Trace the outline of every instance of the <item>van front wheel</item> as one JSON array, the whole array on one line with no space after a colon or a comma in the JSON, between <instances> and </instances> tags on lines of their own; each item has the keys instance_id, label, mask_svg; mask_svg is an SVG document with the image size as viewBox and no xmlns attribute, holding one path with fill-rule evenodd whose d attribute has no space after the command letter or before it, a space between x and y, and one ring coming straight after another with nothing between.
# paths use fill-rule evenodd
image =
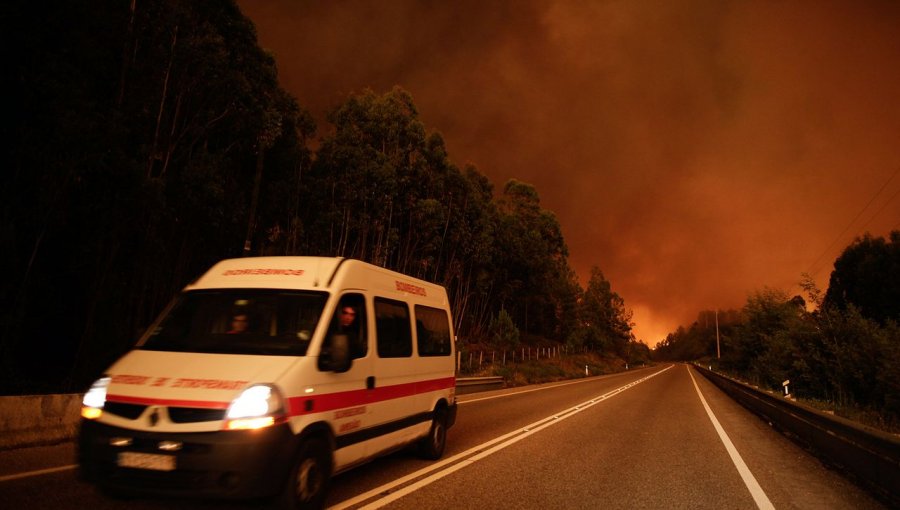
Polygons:
<instances>
[{"instance_id":1,"label":"van front wheel","mask_svg":"<svg viewBox=\"0 0 900 510\"><path fill-rule=\"evenodd\" d=\"M434 410L431 426L428 435L421 440L419 444L419 453L421 457L430 460L437 460L442 456L446 445L447 423L447 412L445 408L439 408Z\"/></svg>"},{"instance_id":2,"label":"van front wheel","mask_svg":"<svg viewBox=\"0 0 900 510\"><path fill-rule=\"evenodd\" d=\"M319 438L311 438L302 445L297 455L283 494L281 507L300 510L323 508L331 471L331 455L327 443Z\"/></svg>"}]
</instances>

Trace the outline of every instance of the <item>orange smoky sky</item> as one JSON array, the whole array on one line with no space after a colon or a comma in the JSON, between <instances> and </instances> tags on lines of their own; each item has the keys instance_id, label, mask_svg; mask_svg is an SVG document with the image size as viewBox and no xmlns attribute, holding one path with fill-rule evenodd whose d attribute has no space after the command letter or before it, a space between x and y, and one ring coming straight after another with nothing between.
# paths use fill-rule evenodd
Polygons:
<instances>
[{"instance_id":1,"label":"orange smoky sky","mask_svg":"<svg viewBox=\"0 0 900 510\"><path fill-rule=\"evenodd\" d=\"M680 325L690 325L700 310L740 308L750 293L768 286L799 294L800 273L811 272L824 290L834 260L853 239L867 231L881 237L900 226L900 2L885 0L788 2L703 0L615 1L462 1L410 0L360 1L242 0L238 5L256 25L260 44L275 56L282 85L318 119L352 93L368 88L383 94L397 84L411 93L427 128L443 134L451 159L458 165L472 163L499 187L512 177L536 186L543 206L557 214L570 251L570 261L584 286L592 265L600 268L634 314L636 337L653 346Z\"/></svg>"}]
</instances>

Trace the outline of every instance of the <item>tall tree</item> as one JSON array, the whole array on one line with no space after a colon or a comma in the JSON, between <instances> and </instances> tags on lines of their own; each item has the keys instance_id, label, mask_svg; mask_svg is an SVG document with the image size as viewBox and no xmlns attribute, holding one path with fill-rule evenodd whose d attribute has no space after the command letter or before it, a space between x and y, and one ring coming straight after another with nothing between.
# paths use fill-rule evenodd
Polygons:
<instances>
[{"instance_id":1,"label":"tall tree","mask_svg":"<svg viewBox=\"0 0 900 510\"><path fill-rule=\"evenodd\" d=\"M0 386L66 385L75 391L126 348L175 292L214 260L239 254L246 228L257 164L263 151L280 149L281 157L267 168L273 177L285 173L274 166L309 157L292 127L303 124L303 113L279 87L273 59L258 47L253 27L231 0L203 0L196 2L80 2L51 0L50 5L12 0L8 47L21 48L9 65L18 105L2 122L14 176L2 192L2 223L9 249L2 251L3 263L21 278L3 281L2 358L7 365L0 375ZM40 373L42 381L28 380L32 373ZM289 208L269 203L275 211Z\"/></svg>"},{"instance_id":2,"label":"tall tree","mask_svg":"<svg viewBox=\"0 0 900 510\"><path fill-rule=\"evenodd\" d=\"M849 305L855 306L863 316L873 319L882 324L889 320L900 321L900 231L893 231L887 240L882 237L874 238L868 234L858 239L845 249L835 262L824 301L826 306L832 306L845 311Z\"/></svg>"},{"instance_id":3,"label":"tall tree","mask_svg":"<svg viewBox=\"0 0 900 510\"><path fill-rule=\"evenodd\" d=\"M427 133L409 93L398 87L382 96L368 90L350 97L330 113L329 120L334 126L333 133L324 139L308 176L311 190L308 203L314 204L306 220L309 253L354 257L448 286L456 308L457 326L466 331L482 330L491 316L490 298L493 286L487 277L487 269L492 253L495 214L490 183L472 166L462 172L450 163L442 137L437 133Z\"/></svg>"},{"instance_id":4,"label":"tall tree","mask_svg":"<svg viewBox=\"0 0 900 510\"><path fill-rule=\"evenodd\" d=\"M633 340L631 319L633 314L625 308L624 301L617 293L612 290L611 285L597 266L591 268L591 276L579 303L578 314L581 328L575 332L574 343L583 345L622 356L626 356L628 343Z\"/></svg>"},{"instance_id":5,"label":"tall tree","mask_svg":"<svg viewBox=\"0 0 900 510\"><path fill-rule=\"evenodd\" d=\"M537 190L532 185L513 179L506 183L502 195L498 200L499 213L497 223L493 272L497 282L500 301L510 312L525 334L533 334L559 338L562 333L560 311L573 301L571 282L574 276L568 265L568 251L559 225L554 214L542 208Z\"/></svg>"},{"instance_id":6,"label":"tall tree","mask_svg":"<svg viewBox=\"0 0 900 510\"><path fill-rule=\"evenodd\" d=\"M443 197L438 183L428 182L440 173L429 167L427 151L436 149L426 144L426 134L410 95L401 89L396 89L381 97L369 90L353 96L330 113L329 119L335 128L334 134L323 141L312 175L322 190L322 215L317 230L324 235L322 246L325 252L370 261L410 272L419 272L422 267L412 267L418 252L433 250L435 224L441 224L444 211L425 200ZM420 232L423 236L412 236L412 222L429 224Z\"/></svg>"}]
</instances>

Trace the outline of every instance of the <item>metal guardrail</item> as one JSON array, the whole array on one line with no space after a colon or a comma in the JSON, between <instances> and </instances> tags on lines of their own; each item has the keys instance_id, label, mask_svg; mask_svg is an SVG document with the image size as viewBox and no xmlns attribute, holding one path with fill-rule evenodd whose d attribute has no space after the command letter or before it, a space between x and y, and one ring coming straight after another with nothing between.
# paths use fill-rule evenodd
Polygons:
<instances>
[{"instance_id":1,"label":"metal guardrail","mask_svg":"<svg viewBox=\"0 0 900 510\"><path fill-rule=\"evenodd\" d=\"M490 376L486 377L456 378L456 394L460 395L501 388L504 384L503 376Z\"/></svg>"},{"instance_id":2,"label":"metal guardrail","mask_svg":"<svg viewBox=\"0 0 900 510\"><path fill-rule=\"evenodd\" d=\"M768 420L773 426L801 444L822 460L850 475L856 482L872 491L875 495L887 501L890 506L900 508L900 438L892 435L863 426L842 418L833 416L754 388L694 364L697 370L727 394L745 407Z\"/></svg>"}]
</instances>

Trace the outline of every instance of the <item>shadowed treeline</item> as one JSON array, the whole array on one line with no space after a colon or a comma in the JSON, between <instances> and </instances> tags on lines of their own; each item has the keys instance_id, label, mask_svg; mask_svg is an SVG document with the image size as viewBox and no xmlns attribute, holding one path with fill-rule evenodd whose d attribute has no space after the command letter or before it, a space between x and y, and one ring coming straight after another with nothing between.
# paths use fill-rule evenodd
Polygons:
<instances>
[{"instance_id":1,"label":"shadowed treeline","mask_svg":"<svg viewBox=\"0 0 900 510\"><path fill-rule=\"evenodd\" d=\"M441 136L422 125L411 95L398 87L384 94L364 90L333 109L325 126L316 126L310 115L279 86L274 60L257 45L254 28L231 1L161 2L54 1L38 6L18 0L4 8L10 110L2 122L8 172L2 191L3 281L0 391L7 393L78 391L127 348L180 288L219 259L247 255L326 255L358 258L445 285L450 292L460 340L491 342L502 312L511 335L503 336L504 347L544 338L619 356L648 357L648 348L635 349L628 310L597 268L582 290L568 262L568 251L554 213L542 208L535 187L512 179L498 194L474 166L460 169L451 164Z\"/></svg>"}]
</instances>

